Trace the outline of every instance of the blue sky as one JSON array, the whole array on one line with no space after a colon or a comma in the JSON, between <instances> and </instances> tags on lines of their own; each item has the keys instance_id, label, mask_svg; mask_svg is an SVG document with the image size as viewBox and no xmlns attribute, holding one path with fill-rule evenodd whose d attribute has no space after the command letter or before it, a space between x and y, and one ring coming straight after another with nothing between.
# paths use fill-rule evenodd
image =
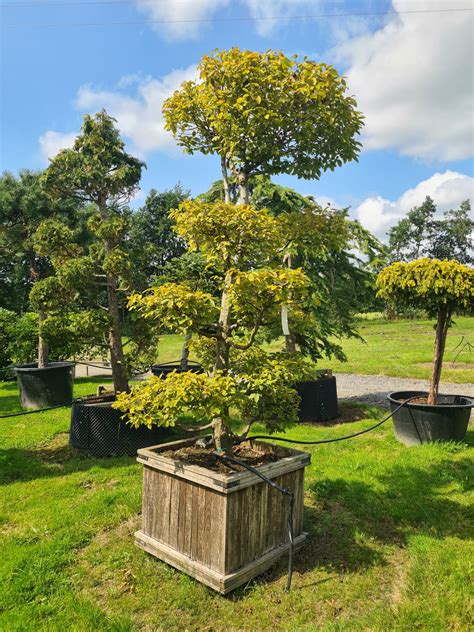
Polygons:
<instances>
[{"instance_id":1,"label":"blue sky","mask_svg":"<svg viewBox=\"0 0 474 632\"><path fill-rule=\"evenodd\" d=\"M215 48L279 49L332 63L348 78L349 87L367 118L360 163L352 163L321 177L320 181L300 181L286 176L278 181L341 207L351 205L351 213L379 235L429 193L438 202L440 211L458 205L461 200L473 196L473 10L473 3L463 0L353 0L122 0L118 2L90 0L0 0L2 24L1 61L1 167L15 172L23 167L41 169L60 147L69 145L79 129L83 114L105 108L116 117L130 151L143 157L148 167L142 180L142 192L134 204L139 204L150 188L165 189L179 181L195 194L207 189L210 183L219 177L219 163L214 157L184 157L162 128L161 101L185 79L195 77L199 57Z\"/></svg>"}]
</instances>

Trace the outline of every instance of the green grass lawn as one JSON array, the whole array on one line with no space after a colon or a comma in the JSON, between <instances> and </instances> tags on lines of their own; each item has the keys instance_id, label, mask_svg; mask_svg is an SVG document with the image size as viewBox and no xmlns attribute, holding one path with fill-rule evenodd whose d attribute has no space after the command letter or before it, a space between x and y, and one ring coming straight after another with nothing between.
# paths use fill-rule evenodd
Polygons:
<instances>
[{"instance_id":1,"label":"green grass lawn","mask_svg":"<svg viewBox=\"0 0 474 632\"><path fill-rule=\"evenodd\" d=\"M82 457L67 447L69 411L64 409L0 421L0 531L1 537L0 630L150 631L155 630L307 630L436 631L473 629L469 614L469 592L474 560L472 499L474 432L468 432L468 444L451 444L406 448L395 442L390 424L351 441L314 447L306 478L305 527L309 535L304 549L296 555L293 591L285 594L286 558L264 575L225 598L135 548L133 534L140 522L141 468L132 458L95 459ZM301 426L291 429L288 436L309 439L338 436L367 427L382 415L378 409L364 407L364 420L333 426ZM18 409L15 384L0 384L0 414ZM93 392L101 379L79 379L75 395Z\"/></svg>"},{"instance_id":2,"label":"green grass lawn","mask_svg":"<svg viewBox=\"0 0 474 632\"><path fill-rule=\"evenodd\" d=\"M382 375L426 379L430 378L434 339L433 321L423 320L409 320L389 321L380 318L372 319L364 318L359 321L359 333L365 340L351 339L342 341L342 346L347 358L347 363L334 360L320 360L321 367L330 367L339 372ZM474 317L459 317L449 332L442 377L443 381L458 383L474 383L474 352L464 351L454 364L455 358L459 350L453 351L463 336L474 345ZM162 336L158 353L161 362L179 359L182 342L182 337L178 335ZM280 345L275 343L271 347L275 349Z\"/></svg>"}]
</instances>

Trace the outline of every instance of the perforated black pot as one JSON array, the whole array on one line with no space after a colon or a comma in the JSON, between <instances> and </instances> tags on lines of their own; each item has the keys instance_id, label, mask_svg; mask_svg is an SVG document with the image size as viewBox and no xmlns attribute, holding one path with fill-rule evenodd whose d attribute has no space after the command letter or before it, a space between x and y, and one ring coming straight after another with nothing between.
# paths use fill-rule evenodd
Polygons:
<instances>
[{"instance_id":1,"label":"perforated black pot","mask_svg":"<svg viewBox=\"0 0 474 632\"><path fill-rule=\"evenodd\" d=\"M322 377L316 380L305 381L298 383L295 387L301 399L299 411L299 420L303 422L318 422L331 420L338 416L338 405L336 379L333 375L328 377Z\"/></svg>"},{"instance_id":2,"label":"perforated black pot","mask_svg":"<svg viewBox=\"0 0 474 632\"><path fill-rule=\"evenodd\" d=\"M438 395L438 403L435 405L408 403L396 412L393 417L394 430L397 440L408 446L418 445L427 443L452 441L457 442L462 441L465 437L472 409L474 405L474 398L456 395ZM415 396L425 397L429 394L425 391L401 391L391 393L388 398L392 412L405 400Z\"/></svg>"},{"instance_id":3,"label":"perforated black pot","mask_svg":"<svg viewBox=\"0 0 474 632\"><path fill-rule=\"evenodd\" d=\"M20 403L23 408L30 409L37 409L71 403L73 396L73 388L75 363L71 362L52 362L46 367L42 368L38 368L37 364L28 364L16 366L15 369L20 397Z\"/></svg>"},{"instance_id":4,"label":"perforated black pot","mask_svg":"<svg viewBox=\"0 0 474 632\"><path fill-rule=\"evenodd\" d=\"M136 428L127 423L124 413L111 407L114 398L106 397L86 398L74 401L71 412L70 437L70 445L93 456L101 457L122 456L135 456L138 449L158 444L168 439L170 434L168 430L155 426L150 429L144 426Z\"/></svg>"}]
</instances>

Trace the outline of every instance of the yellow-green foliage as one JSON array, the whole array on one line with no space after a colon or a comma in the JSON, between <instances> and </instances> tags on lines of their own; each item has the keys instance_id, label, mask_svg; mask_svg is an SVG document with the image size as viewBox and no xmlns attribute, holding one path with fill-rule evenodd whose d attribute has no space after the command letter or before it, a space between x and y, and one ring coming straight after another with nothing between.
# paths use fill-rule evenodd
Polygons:
<instances>
[{"instance_id":1,"label":"yellow-green foliage","mask_svg":"<svg viewBox=\"0 0 474 632\"><path fill-rule=\"evenodd\" d=\"M377 278L378 295L389 302L404 306L412 306L426 310L432 316L436 315L439 305L445 305L450 313L456 313L468 312L474 308L474 269L461 264L454 260L449 261L424 258L409 263L397 262L387 267L380 272Z\"/></svg>"},{"instance_id":2,"label":"yellow-green foliage","mask_svg":"<svg viewBox=\"0 0 474 632\"><path fill-rule=\"evenodd\" d=\"M266 209L258 210L250 205L234 205L221 202L209 203L193 200L187 200L169 214L176 224L175 230L187 243L190 250L199 250L210 263L221 269L223 265L227 268L234 267L239 268L246 263L262 264L273 258L278 250L284 246L285 240L279 221L270 215Z\"/></svg>"},{"instance_id":3,"label":"yellow-green foliage","mask_svg":"<svg viewBox=\"0 0 474 632\"><path fill-rule=\"evenodd\" d=\"M229 291L229 301L237 323L248 326L254 325L256 314L260 314L267 320L277 319L281 304L291 305L298 304L307 292L308 279L301 269L275 268L272 269L260 269L236 273L235 280Z\"/></svg>"},{"instance_id":4,"label":"yellow-green foliage","mask_svg":"<svg viewBox=\"0 0 474 632\"><path fill-rule=\"evenodd\" d=\"M136 311L146 319L156 321L158 326L163 329L183 333L214 321L218 315L218 308L212 295L202 291L191 289L188 285L177 283L166 283L160 286L152 288L140 294L134 294L129 298L128 307L131 311Z\"/></svg>"},{"instance_id":5,"label":"yellow-green foliage","mask_svg":"<svg viewBox=\"0 0 474 632\"><path fill-rule=\"evenodd\" d=\"M324 169L332 169L357 157L361 144L354 139L362 127L362 114L356 110L355 99L348 94L345 81L332 66L295 57L289 58L279 51L256 52L234 48L227 51L217 51L212 55L203 57L198 68L199 82L187 81L164 103L163 110L167 129L171 131L185 151L218 154L226 158L231 170L249 175L253 173L275 174L290 173L305 178L317 178Z\"/></svg>"},{"instance_id":6,"label":"yellow-green foliage","mask_svg":"<svg viewBox=\"0 0 474 632\"><path fill-rule=\"evenodd\" d=\"M226 375L220 370L211 375L188 372L173 372L164 379L153 377L141 384L133 387L130 393L119 393L113 407L126 412L130 423L137 427L141 425L175 426L183 416L191 415L194 421L207 423L214 418L222 415L222 411L230 407L245 421L260 420L270 432L283 429L287 425L297 421L298 396L292 386L294 382L313 376L313 369L300 354L268 354L257 348L243 352L237 352L233 370Z\"/></svg>"}]
</instances>

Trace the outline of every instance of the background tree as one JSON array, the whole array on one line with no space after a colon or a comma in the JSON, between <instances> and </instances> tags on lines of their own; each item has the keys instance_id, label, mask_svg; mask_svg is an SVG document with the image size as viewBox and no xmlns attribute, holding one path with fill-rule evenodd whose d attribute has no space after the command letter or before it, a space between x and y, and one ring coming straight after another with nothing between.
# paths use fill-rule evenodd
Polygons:
<instances>
[{"instance_id":1,"label":"background tree","mask_svg":"<svg viewBox=\"0 0 474 632\"><path fill-rule=\"evenodd\" d=\"M429 317L436 318L436 328L433 367L428 399L428 404L436 404L448 331L453 322L452 318L455 313L470 313L474 308L474 270L455 261L441 261L433 259L423 258L410 263L398 262L380 271L377 280L378 294L394 305L422 307L427 311Z\"/></svg>"},{"instance_id":2,"label":"background tree","mask_svg":"<svg viewBox=\"0 0 474 632\"><path fill-rule=\"evenodd\" d=\"M239 202L249 203L249 178L259 174L268 175L286 173L309 179L319 178L322 172L357 158L361 144L355 139L362 127L362 114L356 110L355 98L347 94L346 82L332 66L294 57L288 58L281 52L270 51L263 53L241 50L235 47L228 51L218 51L212 55L203 57L199 66L199 82L187 81L164 103L163 110L167 129L171 130L178 143L187 153L217 154L220 158L226 202L231 202L229 175L234 178L239 188Z\"/></svg>"},{"instance_id":3,"label":"background tree","mask_svg":"<svg viewBox=\"0 0 474 632\"><path fill-rule=\"evenodd\" d=\"M355 315L375 300L375 271L380 268L385 260L386 254L382 244L356 221L350 220L346 209L338 210L320 206L312 197L302 195L290 188L279 185L264 176L257 176L250 179L249 184L251 203L258 209L266 209L286 224L285 231L289 238L281 255L287 265L302 267L309 279L313 295L319 298L308 307L304 322L297 322L289 315L290 330L297 329L294 335L290 333L287 337L287 349L294 350L295 343L315 360L332 355L344 360L343 352L336 339L357 336ZM224 199L223 181L217 181L199 198L209 202ZM231 201L237 201L238 194L231 178ZM271 333L275 338L282 334L281 324Z\"/></svg>"},{"instance_id":4,"label":"background tree","mask_svg":"<svg viewBox=\"0 0 474 632\"><path fill-rule=\"evenodd\" d=\"M471 207L469 199L463 201L458 210L449 210L444 213L444 218L435 222L435 229L432 238L433 241L430 254L433 257L439 259L455 259L461 263L466 264L474 264L473 250L474 244L474 221L471 214Z\"/></svg>"},{"instance_id":5,"label":"background tree","mask_svg":"<svg viewBox=\"0 0 474 632\"><path fill-rule=\"evenodd\" d=\"M473 242L474 222L470 216L471 209L469 199L462 202L458 210L447 210L442 219L436 219L436 205L428 195L421 206L415 207L388 232L388 248L391 254L392 261L412 261L422 257L442 259L456 259L461 263L468 264L474 262L472 254Z\"/></svg>"},{"instance_id":6,"label":"background tree","mask_svg":"<svg viewBox=\"0 0 474 632\"><path fill-rule=\"evenodd\" d=\"M41 173L26 170L22 170L17 177L5 171L0 178L0 306L21 313L29 309L29 294L34 282L43 275L49 273L51 266L47 256L40 256L35 250L33 243L33 236L42 221L49 218L59 218L68 227L75 230L84 222L81 202L75 199L52 200L41 187L40 179Z\"/></svg>"},{"instance_id":7,"label":"background tree","mask_svg":"<svg viewBox=\"0 0 474 632\"><path fill-rule=\"evenodd\" d=\"M126 254L121 246L127 225L126 205L137 191L144 163L126 152L113 118L103 111L93 116L85 115L80 135L76 138L73 148L60 151L43 175L42 182L46 191L55 199L74 199L95 205L96 214L88 221L95 238L90 257L69 261L72 276L76 271L79 278L90 275L104 284L107 295L107 311L109 323L108 340L114 387L117 392L128 390L128 386L121 333L119 293L121 288L120 282L131 274L131 266Z\"/></svg>"},{"instance_id":8,"label":"background tree","mask_svg":"<svg viewBox=\"0 0 474 632\"><path fill-rule=\"evenodd\" d=\"M150 191L143 206L131 215L128 249L131 257L135 263L136 270L141 274L143 289L150 286L161 275L166 264L185 252L185 246L182 240L172 229L173 223L168 214L171 210L176 208L190 195L189 191L185 191L179 183L174 188L158 193L154 188Z\"/></svg>"}]
</instances>

